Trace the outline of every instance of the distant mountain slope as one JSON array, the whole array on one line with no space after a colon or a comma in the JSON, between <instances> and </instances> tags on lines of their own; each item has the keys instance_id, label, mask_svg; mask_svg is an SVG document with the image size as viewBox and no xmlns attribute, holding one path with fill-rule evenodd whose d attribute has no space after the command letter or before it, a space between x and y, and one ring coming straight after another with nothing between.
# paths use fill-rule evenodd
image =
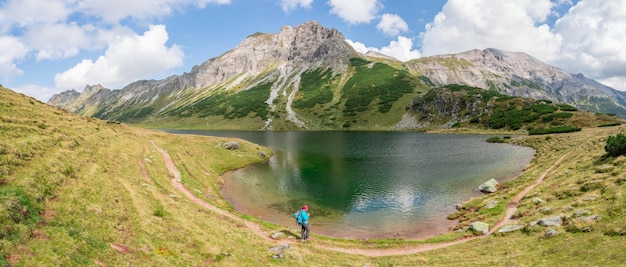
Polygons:
<instances>
[{"instance_id":1,"label":"distant mountain slope","mask_svg":"<svg viewBox=\"0 0 626 267\"><path fill-rule=\"evenodd\" d=\"M338 30L325 28L316 22L309 22L292 28L285 25L278 34L255 33L247 38L235 48L192 69L189 73L172 76L162 80L137 81L119 90L106 89L99 86L89 86L79 95L73 90L53 96L48 104L67 109L80 115L147 125L154 127L232 129L390 129L398 124L413 99L433 88L449 84L463 84L497 91L504 94L564 103L595 112L612 113L626 118L626 93L615 90L579 75L573 75L541 62L523 53L512 53L494 49L474 50L459 54L435 56L404 62L372 52L366 55L355 52Z\"/></svg>"},{"instance_id":2,"label":"distant mountain slope","mask_svg":"<svg viewBox=\"0 0 626 267\"><path fill-rule=\"evenodd\" d=\"M624 121L614 115L595 114L579 109L567 104L557 103L547 99L539 100L505 95L493 90L484 90L480 88L460 85L447 85L442 87L434 88L422 96L416 98L402 120L396 127L401 128L422 129L445 128L483 128L517 130L524 129L532 134L537 129L548 129L556 127L567 127L571 128L592 127L620 124Z\"/></svg>"},{"instance_id":3,"label":"distant mountain slope","mask_svg":"<svg viewBox=\"0 0 626 267\"><path fill-rule=\"evenodd\" d=\"M516 53L493 49L471 50L463 53L428 57L409 61L406 65L413 71L430 79L434 85L439 86L450 84L463 84L493 90L508 95L539 99L546 99L566 103L595 112L614 113L626 118L626 92L619 91L587 78L580 74L574 75L542 62L524 53Z\"/></svg>"}]
</instances>

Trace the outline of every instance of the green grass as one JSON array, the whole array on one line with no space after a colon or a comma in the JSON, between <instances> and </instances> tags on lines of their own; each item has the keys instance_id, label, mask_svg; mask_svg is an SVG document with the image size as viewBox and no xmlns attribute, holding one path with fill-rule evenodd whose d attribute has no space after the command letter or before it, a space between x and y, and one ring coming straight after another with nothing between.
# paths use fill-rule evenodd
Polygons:
<instances>
[{"instance_id":1,"label":"green grass","mask_svg":"<svg viewBox=\"0 0 626 267\"><path fill-rule=\"evenodd\" d=\"M324 71L320 69L305 72L301 76L299 92L302 92L301 96L294 101L293 107L299 109L312 108L318 105L322 105L331 101L333 97L333 94L330 83L332 78L332 69L329 68Z\"/></svg>"},{"instance_id":2,"label":"green grass","mask_svg":"<svg viewBox=\"0 0 626 267\"><path fill-rule=\"evenodd\" d=\"M232 209L219 193L223 172L265 160L259 156L259 152L272 153L268 149L239 139L241 150L232 151L221 148L220 144L231 139L194 136L176 136L93 119L81 118L2 88L0 88L0 211L0 264L15 266L83 266L87 265L182 266L224 265L229 266L313 265L318 266L448 266L452 265L537 266L573 266L589 264L601 266L620 266L626 263L624 248L626 225L626 156L609 157L603 150L607 137L625 131L624 126L585 128L578 132L556 135L508 138L502 140L536 149L536 157L519 177L503 183L498 192L469 200L457 214L460 231L477 219L492 224L501 218L504 205L525 187L532 183L564 154L568 157L549 172L544 181L520 201L517 216L524 225L550 215L569 215L580 209L587 209L603 219L590 225L572 224L557 228L561 234L552 238L544 238L545 227L535 227L505 235L495 235L440 249L409 255L371 257L330 251L322 246L358 249L379 248L405 248L460 239L471 234L466 231L449 233L422 241L395 239L367 240L348 240L317 236L313 227L313 241L305 244L294 243L281 259L274 259L268 249L284 241L267 241L254 234L240 221L225 217L193 203L171 185L171 177L161 156L151 142L167 150L183 175L183 184L200 198L225 210ZM277 231L295 233L296 229L260 222L261 230L268 234ZM499 201L495 208L485 209L490 200ZM538 205L531 200L536 196L546 201ZM552 207L552 213L541 212L543 207ZM254 222L258 218L243 216Z\"/></svg>"}]
</instances>

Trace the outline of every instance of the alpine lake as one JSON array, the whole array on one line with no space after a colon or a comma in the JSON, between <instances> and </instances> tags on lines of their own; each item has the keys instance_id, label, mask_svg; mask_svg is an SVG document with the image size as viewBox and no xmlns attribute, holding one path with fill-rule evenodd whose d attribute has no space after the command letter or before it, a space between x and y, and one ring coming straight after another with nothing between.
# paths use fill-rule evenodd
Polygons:
<instances>
[{"instance_id":1,"label":"alpine lake","mask_svg":"<svg viewBox=\"0 0 626 267\"><path fill-rule=\"evenodd\" d=\"M535 151L530 148L506 144L486 143L487 135L456 135L407 132L288 131L280 132L258 131L225 131L165 130L171 133L204 135L239 138L274 149L276 154L266 162L226 173L223 177L224 183L220 190L223 197L239 212L267 221L296 229L296 224L292 214L305 204L309 206L311 233L334 237L359 239L372 238L389 238L422 239L446 232L457 223L446 218L455 211L455 205L480 194L477 187L486 181L493 178L501 182L514 178L520 174L533 158Z\"/></svg>"}]
</instances>

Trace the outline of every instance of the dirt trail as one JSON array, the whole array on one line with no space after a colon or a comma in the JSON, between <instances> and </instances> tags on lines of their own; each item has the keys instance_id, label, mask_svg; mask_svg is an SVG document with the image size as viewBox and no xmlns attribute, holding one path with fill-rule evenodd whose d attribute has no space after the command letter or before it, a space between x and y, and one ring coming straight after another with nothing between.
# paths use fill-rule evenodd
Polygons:
<instances>
[{"instance_id":1,"label":"dirt trail","mask_svg":"<svg viewBox=\"0 0 626 267\"><path fill-rule=\"evenodd\" d=\"M544 172L543 172L533 184L527 187L515 196L513 200L507 205L505 212L505 216L491 228L487 235L477 236L460 239L448 242L425 244L404 248L380 249L370 249L344 248L320 244L315 244L316 247L338 252L374 257L381 256L386 256L405 255L428 251L451 246L486 237L492 234L503 225L515 223L517 221L510 218L517 210L518 204L521 199L536 186L542 183L544 179L550 171L561 163L572 152L570 151L562 156ZM180 173L169 154L151 141L154 147L159 151L163 158L167 169L173 176L171 183L173 187L195 203L230 219L242 223L260 237L266 240L284 243L297 243L292 240L275 240L269 237L269 235L261 229L259 225L245 220L237 216L219 208L197 197L181 183L181 177Z\"/></svg>"},{"instance_id":2,"label":"dirt trail","mask_svg":"<svg viewBox=\"0 0 626 267\"><path fill-rule=\"evenodd\" d=\"M185 188L181 181L181 175L179 170L178 170L168 152L163 149L159 147L152 141L151 141L155 148L159 151L163 158L167 169L174 176L171 180L172 186L180 192L184 194L187 198L191 200L195 203L217 213L221 215L232 219L238 222L244 223L246 227L250 229L257 235L267 240L273 240L266 233L261 230L259 225L245 220L239 217L208 203L205 201L195 196L192 192Z\"/></svg>"}]
</instances>

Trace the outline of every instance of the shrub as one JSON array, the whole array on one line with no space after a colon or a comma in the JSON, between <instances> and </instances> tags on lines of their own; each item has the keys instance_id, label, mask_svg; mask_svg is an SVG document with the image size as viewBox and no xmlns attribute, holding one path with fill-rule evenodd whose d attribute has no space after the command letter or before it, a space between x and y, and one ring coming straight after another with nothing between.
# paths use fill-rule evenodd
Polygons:
<instances>
[{"instance_id":1,"label":"shrub","mask_svg":"<svg viewBox=\"0 0 626 267\"><path fill-rule=\"evenodd\" d=\"M600 125L597 127L607 127L618 126L622 124L617 122L615 123L609 123Z\"/></svg>"},{"instance_id":2,"label":"shrub","mask_svg":"<svg viewBox=\"0 0 626 267\"><path fill-rule=\"evenodd\" d=\"M605 150L610 156L617 156L626 154L626 135L620 133L614 136L613 135L608 137L606 141Z\"/></svg>"},{"instance_id":3,"label":"shrub","mask_svg":"<svg viewBox=\"0 0 626 267\"><path fill-rule=\"evenodd\" d=\"M555 127L549 128L545 128L529 129L529 135L538 135L556 133L567 133L572 132L581 131L581 128L577 127L565 126L557 126Z\"/></svg>"},{"instance_id":4,"label":"shrub","mask_svg":"<svg viewBox=\"0 0 626 267\"><path fill-rule=\"evenodd\" d=\"M486 142L491 143L505 143L505 140L503 138L496 136L492 137L491 137L486 140Z\"/></svg>"},{"instance_id":5,"label":"shrub","mask_svg":"<svg viewBox=\"0 0 626 267\"><path fill-rule=\"evenodd\" d=\"M153 214L154 216L162 218L165 217L166 213L164 207L160 204L156 204L154 208Z\"/></svg>"},{"instance_id":6,"label":"shrub","mask_svg":"<svg viewBox=\"0 0 626 267\"><path fill-rule=\"evenodd\" d=\"M561 111L578 111L578 109L570 105L566 104L559 104L558 106Z\"/></svg>"}]
</instances>

